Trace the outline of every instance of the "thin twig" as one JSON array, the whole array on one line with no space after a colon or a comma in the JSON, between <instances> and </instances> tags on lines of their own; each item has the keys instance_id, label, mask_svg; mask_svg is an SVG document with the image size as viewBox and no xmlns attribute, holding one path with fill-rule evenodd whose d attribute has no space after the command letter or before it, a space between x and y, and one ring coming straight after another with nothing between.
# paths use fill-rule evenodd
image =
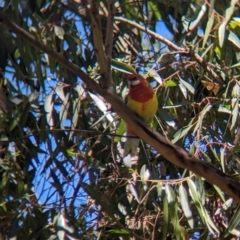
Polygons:
<instances>
[{"instance_id":1,"label":"thin twig","mask_svg":"<svg viewBox=\"0 0 240 240\"><path fill-rule=\"evenodd\" d=\"M136 210L134 215L137 216L139 211L140 211L140 208L141 206L148 197L152 190L156 188L157 186L158 185L153 185L144 196L139 203Z\"/></svg>"},{"instance_id":2,"label":"thin twig","mask_svg":"<svg viewBox=\"0 0 240 240\"><path fill-rule=\"evenodd\" d=\"M161 213L161 211L159 210L156 216L154 226L152 232L152 240L155 240L155 233L158 219Z\"/></svg>"},{"instance_id":3,"label":"thin twig","mask_svg":"<svg viewBox=\"0 0 240 240\"><path fill-rule=\"evenodd\" d=\"M114 1L112 0L108 0L108 8L107 25L107 29L105 43L105 49L106 55L110 60L112 57L113 39L113 33L114 15L115 10L114 5Z\"/></svg>"},{"instance_id":4,"label":"thin twig","mask_svg":"<svg viewBox=\"0 0 240 240\"><path fill-rule=\"evenodd\" d=\"M99 137L99 136L104 135L115 137L135 138L137 138L136 136L115 134L115 130L114 130L111 132L105 132L94 130L75 129L70 129L72 128L66 129L60 129L54 128L56 129L45 129L37 132L33 132L21 137L7 140L0 140L0 144L4 144L19 141L21 141L30 137L38 135L44 132L52 133L57 132L68 132L83 133L92 134L95 136L89 137L87 139L87 140Z\"/></svg>"},{"instance_id":5,"label":"thin twig","mask_svg":"<svg viewBox=\"0 0 240 240\"><path fill-rule=\"evenodd\" d=\"M204 69L210 75L214 82L216 82L222 86L223 85L223 81L222 80L207 64L199 55L192 50L188 50L187 54L186 51L186 49L182 48L179 47L170 41L158 34L139 24L122 17L115 17L114 19L121 22L128 24L142 31L147 33L156 39L164 43L170 48L181 53L182 52L183 52L196 60Z\"/></svg>"},{"instance_id":6,"label":"thin twig","mask_svg":"<svg viewBox=\"0 0 240 240\"><path fill-rule=\"evenodd\" d=\"M100 78L101 87L104 89L109 89L113 92L113 85L111 73L111 57L109 58L106 56L103 43L103 37L102 32L101 21L99 13L99 9L100 3L99 5L99 0L91 0L91 12L90 10L91 16L91 21L92 29L94 44L94 48L100 68L101 80ZM112 32L112 29L109 30ZM110 51L109 54L112 50L108 50Z\"/></svg>"}]
</instances>

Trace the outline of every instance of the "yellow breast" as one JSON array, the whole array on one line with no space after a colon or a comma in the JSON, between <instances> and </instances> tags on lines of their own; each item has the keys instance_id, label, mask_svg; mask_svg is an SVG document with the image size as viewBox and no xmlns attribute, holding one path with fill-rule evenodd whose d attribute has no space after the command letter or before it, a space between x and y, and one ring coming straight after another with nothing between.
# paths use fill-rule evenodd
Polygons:
<instances>
[{"instance_id":1,"label":"yellow breast","mask_svg":"<svg viewBox=\"0 0 240 240\"><path fill-rule=\"evenodd\" d=\"M151 123L151 122L153 119L158 107L158 103L155 93L154 96L149 100L145 102L140 102L136 101L131 98L128 98L127 106L131 109L140 117L147 123Z\"/></svg>"}]
</instances>

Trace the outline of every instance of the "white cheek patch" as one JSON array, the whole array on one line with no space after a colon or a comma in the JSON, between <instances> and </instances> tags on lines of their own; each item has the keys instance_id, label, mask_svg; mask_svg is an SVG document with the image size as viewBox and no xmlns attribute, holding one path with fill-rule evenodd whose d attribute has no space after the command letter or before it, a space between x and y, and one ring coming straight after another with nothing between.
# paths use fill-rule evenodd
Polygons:
<instances>
[{"instance_id":1,"label":"white cheek patch","mask_svg":"<svg viewBox=\"0 0 240 240\"><path fill-rule=\"evenodd\" d=\"M135 86L139 84L140 84L140 80L135 80L130 82L130 86Z\"/></svg>"}]
</instances>

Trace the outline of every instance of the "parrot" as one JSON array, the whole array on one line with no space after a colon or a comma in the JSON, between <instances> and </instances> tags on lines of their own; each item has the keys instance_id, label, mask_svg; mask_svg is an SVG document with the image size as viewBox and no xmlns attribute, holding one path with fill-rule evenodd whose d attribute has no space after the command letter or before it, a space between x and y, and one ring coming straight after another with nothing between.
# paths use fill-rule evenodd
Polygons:
<instances>
[{"instance_id":1,"label":"parrot","mask_svg":"<svg viewBox=\"0 0 240 240\"><path fill-rule=\"evenodd\" d=\"M145 78L138 74L130 74L127 78L129 90L127 101L127 106L137 114L142 120L148 124L151 123L158 108L158 102L157 97L153 89L149 85ZM131 156L137 155L137 151L139 142L139 138L134 138L128 137L126 141L124 146L123 157L125 157L129 154L133 155ZM135 132L131 128L131 127L127 125L127 136L136 136Z\"/></svg>"}]
</instances>

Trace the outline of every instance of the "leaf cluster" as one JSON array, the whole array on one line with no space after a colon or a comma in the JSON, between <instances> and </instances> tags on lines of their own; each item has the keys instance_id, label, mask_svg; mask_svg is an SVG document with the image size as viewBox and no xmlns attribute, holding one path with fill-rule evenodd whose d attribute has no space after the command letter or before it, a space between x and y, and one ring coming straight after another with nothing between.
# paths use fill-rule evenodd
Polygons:
<instances>
[{"instance_id":1,"label":"leaf cluster","mask_svg":"<svg viewBox=\"0 0 240 240\"><path fill-rule=\"evenodd\" d=\"M239 235L239 206L217 186L212 186L200 177L169 162L148 145L141 141L138 164L128 168L122 163L122 139L125 129L124 124L104 99L86 87L82 80L47 54L15 35L4 24L0 23L1 34L0 39L1 67L0 86L0 226L2 237L25 239L228 239ZM121 99L125 100L127 95L126 75L131 72L137 72L145 76L156 91L159 102L159 108L152 125L155 130L202 161L210 163L223 172L239 180L239 53L240 47L239 36L240 22L238 1L220 1L223 4L205 1L124 1L114 1L114 14L111 68L114 90ZM72 0L62 2L50 0L4 2L0 9L22 28L37 39L77 65L96 82L101 84L101 65L96 57L92 23L90 18L91 2ZM99 10L103 38L98 41L107 42L107 21L110 10L107 1L100 1Z\"/></svg>"}]
</instances>

